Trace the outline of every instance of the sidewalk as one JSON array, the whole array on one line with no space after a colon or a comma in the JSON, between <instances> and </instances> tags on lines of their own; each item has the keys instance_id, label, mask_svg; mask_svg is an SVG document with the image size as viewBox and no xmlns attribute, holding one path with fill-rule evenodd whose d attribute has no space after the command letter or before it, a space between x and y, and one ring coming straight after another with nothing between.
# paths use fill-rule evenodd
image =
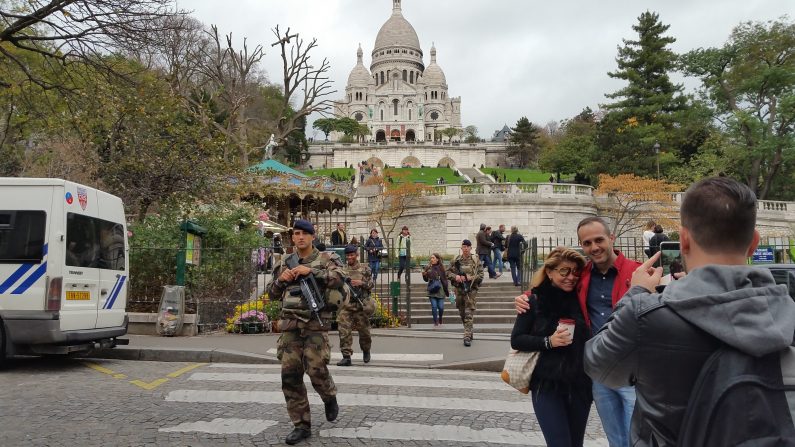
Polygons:
<instances>
[{"instance_id":1,"label":"sidewalk","mask_svg":"<svg viewBox=\"0 0 795 447\"><path fill-rule=\"evenodd\" d=\"M372 361L368 365L378 366L474 370L499 372L502 368L506 354L510 348L509 337L499 334L477 334L477 325L472 347L464 347L461 333L426 331L417 331L405 328L387 329L373 329ZM239 363L278 363L276 351L279 334L238 334L214 333L190 337L164 337L140 335L128 335L129 345L91 352L86 357L149 361ZM340 359L338 331L330 331L329 336L332 353L332 364ZM353 357L354 365L363 366L357 335L355 335L353 345L354 353Z\"/></svg>"}]
</instances>

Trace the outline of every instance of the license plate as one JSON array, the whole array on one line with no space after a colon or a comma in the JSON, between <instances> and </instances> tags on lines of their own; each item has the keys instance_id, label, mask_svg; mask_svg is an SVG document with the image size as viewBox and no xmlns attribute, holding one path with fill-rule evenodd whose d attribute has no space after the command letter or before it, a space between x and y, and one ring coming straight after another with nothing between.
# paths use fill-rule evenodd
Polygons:
<instances>
[{"instance_id":1,"label":"license plate","mask_svg":"<svg viewBox=\"0 0 795 447\"><path fill-rule=\"evenodd\" d=\"M85 300L89 300L91 299L89 291L67 291L66 294L66 300L78 300L80 301Z\"/></svg>"}]
</instances>

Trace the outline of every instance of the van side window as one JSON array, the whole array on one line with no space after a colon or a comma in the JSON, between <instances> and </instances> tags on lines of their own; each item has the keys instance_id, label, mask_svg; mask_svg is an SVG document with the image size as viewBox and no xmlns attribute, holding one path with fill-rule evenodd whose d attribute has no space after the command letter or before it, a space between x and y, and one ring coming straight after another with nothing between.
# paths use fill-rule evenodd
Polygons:
<instances>
[{"instance_id":1,"label":"van side window","mask_svg":"<svg viewBox=\"0 0 795 447\"><path fill-rule=\"evenodd\" d=\"M44 256L44 247L46 224L46 213L42 211L0 210L0 263L21 263L26 262L41 263Z\"/></svg>"},{"instance_id":2,"label":"van side window","mask_svg":"<svg viewBox=\"0 0 795 447\"><path fill-rule=\"evenodd\" d=\"M115 270L125 270L125 259L124 230L121 224L73 213L67 213L66 256L66 266L97 268Z\"/></svg>"}]
</instances>

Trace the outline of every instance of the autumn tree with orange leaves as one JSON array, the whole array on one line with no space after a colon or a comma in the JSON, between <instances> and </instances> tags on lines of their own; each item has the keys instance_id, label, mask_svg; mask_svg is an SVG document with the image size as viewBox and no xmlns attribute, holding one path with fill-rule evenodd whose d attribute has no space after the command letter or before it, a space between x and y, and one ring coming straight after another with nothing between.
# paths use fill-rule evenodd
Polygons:
<instances>
[{"instance_id":1,"label":"autumn tree with orange leaves","mask_svg":"<svg viewBox=\"0 0 795 447\"><path fill-rule=\"evenodd\" d=\"M613 225L612 232L618 237L630 232L639 230L645 222L650 219L666 228L679 228L678 215L679 203L676 202L674 193L682 191L682 185L667 183L666 181L626 174L613 176L602 173L599 177L599 185L595 192L597 196L607 197L610 202L603 214L611 220Z\"/></svg>"},{"instance_id":2,"label":"autumn tree with orange leaves","mask_svg":"<svg viewBox=\"0 0 795 447\"><path fill-rule=\"evenodd\" d=\"M397 226L400 218L404 216L409 207L422 198L425 193L431 189L429 186L412 182L406 179L407 173L393 172L385 172L379 176L372 176L364 184L369 185L376 185L380 187L381 193L375 196L372 204L373 210L368 217L368 220L376 225L384 237L385 243L388 244L392 234Z\"/></svg>"}]
</instances>

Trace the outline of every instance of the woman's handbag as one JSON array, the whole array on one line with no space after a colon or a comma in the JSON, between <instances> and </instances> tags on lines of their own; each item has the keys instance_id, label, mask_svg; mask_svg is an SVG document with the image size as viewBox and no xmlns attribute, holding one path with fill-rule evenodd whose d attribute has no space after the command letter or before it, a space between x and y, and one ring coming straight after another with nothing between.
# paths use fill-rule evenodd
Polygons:
<instances>
[{"instance_id":1,"label":"woman's handbag","mask_svg":"<svg viewBox=\"0 0 795 447\"><path fill-rule=\"evenodd\" d=\"M440 279L433 279L428 283L427 290L428 292L432 294L437 292L442 288L442 284Z\"/></svg>"},{"instance_id":2,"label":"woman's handbag","mask_svg":"<svg viewBox=\"0 0 795 447\"><path fill-rule=\"evenodd\" d=\"M527 352L511 350L506 359L501 375L502 380L524 394L528 394L530 389L529 384L532 374L538 360L540 352L538 351Z\"/></svg>"},{"instance_id":3,"label":"woman's handbag","mask_svg":"<svg viewBox=\"0 0 795 447\"><path fill-rule=\"evenodd\" d=\"M381 248L379 252L379 256L382 258L387 258L388 256L388 249L384 248Z\"/></svg>"},{"instance_id":4,"label":"woman's handbag","mask_svg":"<svg viewBox=\"0 0 795 447\"><path fill-rule=\"evenodd\" d=\"M502 252L502 259L503 261L507 261L508 259L508 250L504 250L506 251Z\"/></svg>"}]
</instances>

